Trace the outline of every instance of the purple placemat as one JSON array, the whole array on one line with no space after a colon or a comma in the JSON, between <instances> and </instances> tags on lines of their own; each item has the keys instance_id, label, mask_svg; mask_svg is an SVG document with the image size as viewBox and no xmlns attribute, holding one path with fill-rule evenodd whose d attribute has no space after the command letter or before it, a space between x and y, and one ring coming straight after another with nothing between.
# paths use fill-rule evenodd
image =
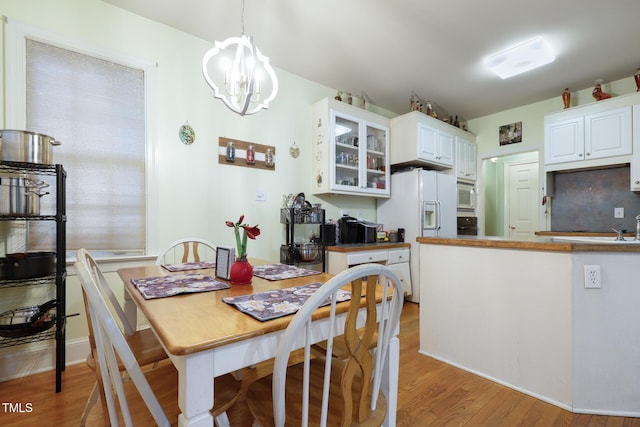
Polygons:
<instances>
[{"instance_id":1,"label":"purple placemat","mask_svg":"<svg viewBox=\"0 0 640 427\"><path fill-rule=\"evenodd\" d=\"M150 299L167 297L182 294L212 291L222 289L226 289L231 286L226 283L218 281L209 276L201 274L180 274L138 279L131 279L132 285L133 283L145 299Z\"/></svg>"},{"instance_id":2,"label":"purple placemat","mask_svg":"<svg viewBox=\"0 0 640 427\"><path fill-rule=\"evenodd\" d=\"M207 261L200 262L193 262L177 264L165 264L161 266L171 272L184 271L200 269L206 269L215 268L215 262Z\"/></svg>"},{"instance_id":3,"label":"purple placemat","mask_svg":"<svg viewBox=\"0 0 640 427\"><path fill-rule=\"evenodd\" d=\"M269 280L280 280L299 277L321 274L318 271L297 267L293 265L279 264L271 264L267 265L253 266L253 275L259 277Z\"/></svg>"},{"instance_id":4,"label":"purple placemat","mask_svg":"<svg viewBox=\"0 0 640 427\"><path fill-rule=\"evenodd\" d=\"M322 283L315 282L310 284L248 295L233 297L226 297L222 298L224 302L233 305L239 310L261 321L269 320L296 313L307 300L316 290L322 286ZM337 294L337 302L347 301L351 299L351 292L340 289ZM328 298L322 305L328 305L332 301Z\"/></svg>"}]
</instances>

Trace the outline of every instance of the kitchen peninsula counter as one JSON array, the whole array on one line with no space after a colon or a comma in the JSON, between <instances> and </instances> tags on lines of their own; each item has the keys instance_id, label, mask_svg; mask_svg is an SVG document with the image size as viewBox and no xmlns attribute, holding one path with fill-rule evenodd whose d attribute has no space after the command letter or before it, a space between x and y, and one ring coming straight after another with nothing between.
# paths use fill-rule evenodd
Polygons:
<instances>
[{"instance_id":1,"label":"kitchen peninsula counter","mask_svg":"<svg viewBox=\"0 0 640 427\"><path fill-rule=\"evenodd\" d=\"M574 412L640 417L640 366L637 361L640 350L637 327L640 322L640 283L640 243L588 243L554 240L552 235L526 239L474 236L418 238L420 266L420 352ZM585 288L585 266L600 266L601 288Z\"/></svg>"},{"instance_id":2,"label":"kitchen peninsula counter","mask_svg":"<svg viewBox=\"0 0 640 427\"><path fill-rule=\"evenodd\" d=\"M569 236L569 234L563 233L562 234L546 235L529 239L518 239L489 236L426 237L419 237L416 239L417 243L457 246L514 249L543 251L562 252L640 252L640 243L636 244L610 243L592 243L565 241L554 240L552 236ZM588 236L582 233L576 233L572 236ZM599 234L589 234L589 236L602 236ZM625 238L633 238L625 235Z\"/></svg>"}]
</instances>

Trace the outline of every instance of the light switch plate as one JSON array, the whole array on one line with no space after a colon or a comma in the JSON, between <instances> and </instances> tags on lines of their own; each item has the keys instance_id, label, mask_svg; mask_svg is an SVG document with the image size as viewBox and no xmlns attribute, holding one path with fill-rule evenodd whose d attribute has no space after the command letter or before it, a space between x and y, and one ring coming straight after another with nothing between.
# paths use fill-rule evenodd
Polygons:
<instances>
[{"instance_id":1,"label":"light switch plate","mask_svg":"<svg viewBox=\"0 0 640 427\"><path fill-rule=\"evenodd\" d=\"M267 197L267 195L266 191L262 190L256 190L256 196L255 200L258 201L266 201Z\"/></svg>"},{"instance_id":2,"label":"light switch plate","mask_svg":"<svg viewBox=\"0 0 640 427\"><path fill-rule=\"evenodd\" d=\"M618 208L614 208L614 218L624 218L624 208L622 207L616 207Z\"/></svg>"}]
</instances>

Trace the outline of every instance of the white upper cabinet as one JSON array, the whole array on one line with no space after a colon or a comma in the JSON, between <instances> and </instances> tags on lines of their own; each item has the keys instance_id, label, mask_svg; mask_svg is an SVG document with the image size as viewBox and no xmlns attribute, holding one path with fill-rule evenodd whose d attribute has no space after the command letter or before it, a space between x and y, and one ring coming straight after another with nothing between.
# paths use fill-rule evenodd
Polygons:
<instances>
[{"instance_id":1,"label":"white upper cabinet","mask_svg":"<svg viewBox=\"0 0 640 427\"><path fill-rule=\"evenodd\" d=\"M545 163L549 164L584 160L584 120L582 116L550 123L545 123Z\"/></svg>"},{"instance_id":2,"label":"white upper cabinet","mask_svg":"<svg viewBox=\"0 0 640 427\"><path fill-rule=\"evenodd\" d=\"M632 107L628 106L609 111L591 114L585 116L585 157L598 158L632 154Z\"/></svg>"},{"instance_id":3,"label":"white upper cabinet","mask_svg":"<svg viewBox=\"0 0 640 427\"><path fill-rule=\"evenodd\" d=\"M391 133L390 162L393 165L423 165L443 170L453 168L455 161L455 139L457 135L469 140L476 140L474 135L417 111L414 111L394 118L390 121Z\"/></svg>"},{"instance_id":4,"label":"white upper cabinet","mask_svg":"<svg viewBox=\"0 0 640 427\"><path fill-rule=\"evenodd\" d=\"M632 137L632 97L617 97L609 100L545 116L545 163L547 170L559 170L592 167L597 167L630 162L633 150Z\"/></svg>"},{"instance_id":5,"label":"white upper cabinet","mask_svg":"<svg viewBox=\"0 0 640 427\"><path fill-rule=\"evenodd\" d=\"M441 164L447 166L453 166L454 139L452 135L419 122L418 127L418 149L417 158L424 161ZM393 163L402 163L393 161Z\"/></svg>"},{"instance_id":6,"label":"white upper cabinet","mask_svg":"<svg viewBox=\"0 0 640 427\"><path fill-rule=\"evenodd\" d=\"M476 143L472 142L467 139L457 136L456 137L456 153L455 166L456 176L458 180L469 181L475 182L477 178L477 148Z\"/></svg>"},{"instance_id":7,"label":"white upper cabinet","mask_svg":"<svg viewBox=\"0 0 640 427\"><path fill-rule=\"evenodd\" d=\"M314 137L313 150L313 194L343 194L384 198L390 196L389 183L389 119L379 115L336 100L327 98L313 105L313 133Z\"/></svg>"}]
</instances>

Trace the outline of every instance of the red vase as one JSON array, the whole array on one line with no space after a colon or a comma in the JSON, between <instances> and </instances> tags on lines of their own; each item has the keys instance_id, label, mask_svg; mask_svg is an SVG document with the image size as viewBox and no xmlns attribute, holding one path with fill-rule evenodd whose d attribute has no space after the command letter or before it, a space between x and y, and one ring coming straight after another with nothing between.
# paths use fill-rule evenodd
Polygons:
<instances>
[{"instance_id":1,"label":"red vase","mask_svg":"<svg viewBox=\"0 0 640 427\"><path fill-rule=\"evenodd\" d=\"M246 284L250 284L252 280L253 274L253 269L250 263L244 257L238 259L232 264L230 272L230 279L231 283L237 285Z\"/></svg>"}]
</instances>

